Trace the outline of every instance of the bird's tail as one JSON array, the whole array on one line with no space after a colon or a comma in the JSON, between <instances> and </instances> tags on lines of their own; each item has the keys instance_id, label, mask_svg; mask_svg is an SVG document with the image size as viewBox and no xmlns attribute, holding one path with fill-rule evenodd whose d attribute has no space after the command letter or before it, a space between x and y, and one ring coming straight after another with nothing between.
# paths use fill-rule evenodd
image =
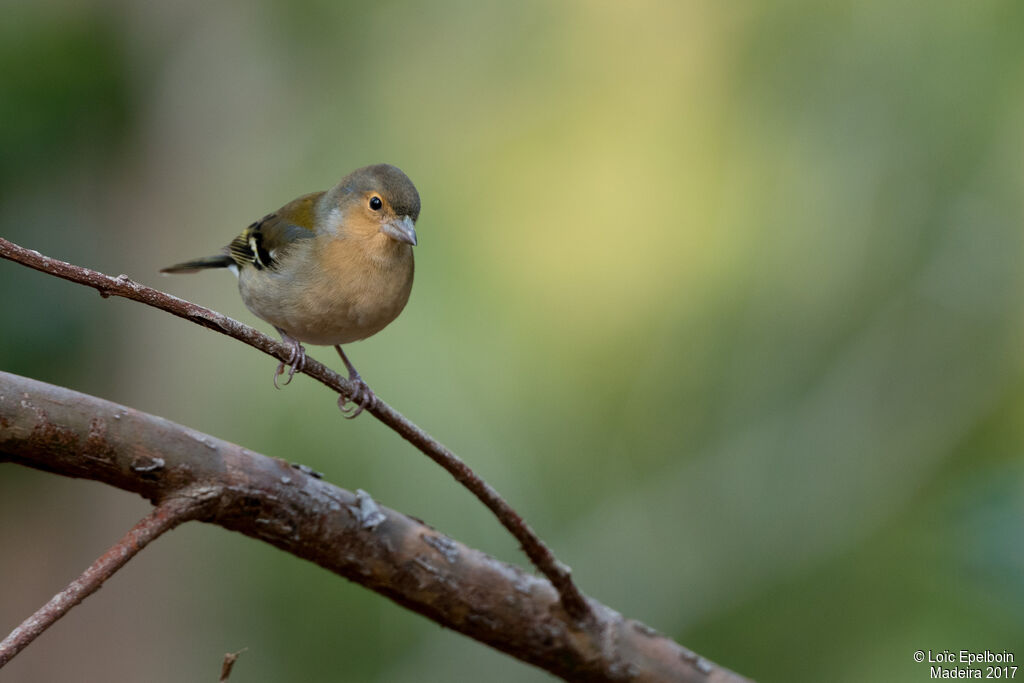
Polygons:
<instances>
[{"instance_id":1,"label":"bird's tail","mask_svg":"<svg viewBox=\"0 0 1024 683\"><path fill-rule=\"evenodd\" d=\"M160 273L191 273L210 268L222 268L236 265L232 258L226 254L220 254L196 259L180 263L161 269Z\"/></svg>"}]
</instances>

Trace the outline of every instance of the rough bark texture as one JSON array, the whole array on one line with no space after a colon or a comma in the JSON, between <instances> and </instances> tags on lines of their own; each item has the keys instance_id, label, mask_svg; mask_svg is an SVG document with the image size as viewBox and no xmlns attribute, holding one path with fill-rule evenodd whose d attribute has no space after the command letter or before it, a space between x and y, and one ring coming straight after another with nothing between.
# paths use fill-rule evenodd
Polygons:
<instances>
[{"instance_id":1,"label":"rough bark texture","mask_svg":"<svg viewBox=\"0 0 1024 683\"><path fill-rule=\"evenodd\" d=\"M0 459L67 476L92 479L139 494L157 504L178 496L202 496L204 503L195 518L255 537L372 589L441 624L569 680L618 681L746 681L646 627L589 598L590 616L582 621L570 618L551 583L454 541L420 522L376 504L363 492L352 493L321 480L308 469L261 455L160 418L77 392L0 372Z\"/></svg>"}]
</instances>

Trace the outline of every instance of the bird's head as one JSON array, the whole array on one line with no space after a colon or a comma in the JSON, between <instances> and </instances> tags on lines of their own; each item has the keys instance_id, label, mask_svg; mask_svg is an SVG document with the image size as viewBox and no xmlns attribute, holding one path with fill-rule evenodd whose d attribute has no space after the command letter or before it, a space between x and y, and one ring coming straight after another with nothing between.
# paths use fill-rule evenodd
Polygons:
<instances>
[{"instance_id":1,"label":"bird's head","mask_svg":"<svg viewBox=\"0 0 1024 683\"><path fill-rule=\"evenodd\" d=\"M414 246L418 243L414 225L420 213L420 200L418 192L410 179L397 167L386 164L377 164L355 170L322 196L317 209L324 226L340 235L369 238L379 233L397 242Z\"/></svg>"}]
</instances>

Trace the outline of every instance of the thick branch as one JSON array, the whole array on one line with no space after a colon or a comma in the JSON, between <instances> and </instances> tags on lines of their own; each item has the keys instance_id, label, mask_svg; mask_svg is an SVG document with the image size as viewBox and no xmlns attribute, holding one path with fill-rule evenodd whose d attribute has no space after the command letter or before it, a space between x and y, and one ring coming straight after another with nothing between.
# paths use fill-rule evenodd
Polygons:
<instances>
[{"instance_id":1,"label":"thick branch","mask_svg":"<svg viewBox=\"0 0 1024 683\"><path fill-rule=\"evenodd\" d=\"M375 406L367 410L441 466L491 510L500 522L517 540L531 561L555 586L567 611L574 619L581 620L587 617L587 603L572 580L570 569L556 559L552 552L519 515L493 488L471 470L457 455L383 401L378 399ZM291 348L250 327L221 314L133 281L125 275L113 277L79 266L48 257L0 238L0 256L46 273L80 284L95 288L104 297L115 295L146 304L234 338L283 361L288 359ZM308 356L302 372L338 392L350 396L355 388L343 377Z\"/></svg>"},{"instance_id":2,"label":"thick branch","mask_svg":"<svg viewBox=\"0 0 1024 683\"><path fill-rule=\"evenodd\" d=\"M117 571L148 544L165 532L197 515L202 504L209 500L209 495L202 491L167 499L155 508L77 578L25 621L0 643L0 669L2 667L71 609L97 590Z\"/></svg>"},{"instance_id":3,"label":"thick branch","mask_svg":"<svg viewBox=\"0 0 1024 683\"><path fill-rule=\"evenodd\" d=\"M591 599L591 618L581 622L568 617L552 584L465 546L400 513L378 506L363 491L353 494L321 480L306 469L255 453L157 417L66 389L0 372L0 459L68 476L92 479L141 495L158 504L202 491L206 501L196 512L197 518L257 538L368 587L435 621L566 679L602 681L745 681L742 677L717 666L642 625Z\"/></svg>"}]
</instances>

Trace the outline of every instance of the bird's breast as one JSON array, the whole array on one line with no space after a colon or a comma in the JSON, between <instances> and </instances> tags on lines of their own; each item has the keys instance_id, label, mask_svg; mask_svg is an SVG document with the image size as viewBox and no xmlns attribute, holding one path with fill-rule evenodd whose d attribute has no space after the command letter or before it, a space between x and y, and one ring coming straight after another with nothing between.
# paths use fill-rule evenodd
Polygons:
<instances>
[{"instance_id":1,"label":"bird's breast","mask_svg":"<svg viewBox=\"0 0 1024 683\"><path fill-rule=\"evenodd\" d=\"M378 332L395 319L405 307L411 291L414 269L411 247L385 239L386 243L365 245L336 239L320 245L308 255L309 269L290 269L286 262L276 271L249 271L239 282L246 305L257 315L301 341L318 345L340 345L366 338Z\"/></svg>"}]
</instances>

